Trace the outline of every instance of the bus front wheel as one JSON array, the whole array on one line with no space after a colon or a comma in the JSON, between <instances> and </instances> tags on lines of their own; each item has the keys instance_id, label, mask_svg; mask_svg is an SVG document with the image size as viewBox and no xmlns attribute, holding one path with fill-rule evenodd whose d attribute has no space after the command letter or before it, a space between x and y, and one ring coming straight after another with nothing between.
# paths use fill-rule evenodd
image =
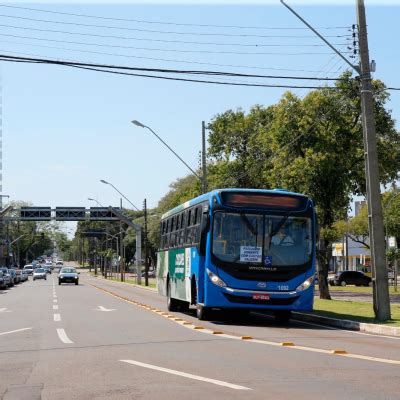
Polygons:
<instances>
[{"instance_id":1,"label":"bus front wheel","mask_svg":"<svg viewBox=\"0 0 400 400\"><path fill-rule=\"evenodd\" d=\"M167 307L168 311L177 311L178 307L178 302L177 300L172 298L171 295L171 290L170 283L168 280L167 287Z\"/></svg>"}]
</instances>

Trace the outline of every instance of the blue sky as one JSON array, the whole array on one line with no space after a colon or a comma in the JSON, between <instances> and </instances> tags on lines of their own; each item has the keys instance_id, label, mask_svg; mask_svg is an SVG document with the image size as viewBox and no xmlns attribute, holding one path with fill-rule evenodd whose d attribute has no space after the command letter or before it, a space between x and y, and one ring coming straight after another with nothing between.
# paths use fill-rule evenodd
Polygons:
<instances>
[{"instance_id":1,"label":"blue sky","mask_svg":"<svg viewBox=\"0 0 400 400\"><path fill-rule=\"evenodd\" d=\"M170 183L187 174L186 167L146 130L133 126L129 121L136 119L150 126L195 170L198 165L198 156L201 145L201 120L210 121L216 114L240 107L247 111L254 104L270 105L278 101L285 89L211 85L119 76L55 66L9 63L1 62L3 109L3 193L10 194L12 200L28 201L37 206L93 206L88 197L95 198L104 205L118 205L120 196L110 187L98 182L102 178L112 183L140 208L145 197L152 208L168 192ZM344 62L325 47L308 30L279 30L209 27L199 27L198 24L275 28L305 28L278 0L243 4L222 1L220 5L197 2L145 4L123 1L118 3L96 2L18 2L0 3L34 9L125 19L134 19L148 22L132 22L89 18L0 7L0 49L2 54L29 55L68 60L154 68L201 69L275 75L326 76L334 77L347 68ZM371 59L377 60L377 71L373 76L382 79L388 86L400 87L400 57L398 44L400 7L389 1L379 6L367 1L366 6ZM345 28L325 29L335 27L349 27L356 22L355 1L339 2L309 2L288 1L306 20L326 35L340 35L349 33ZM92 24L149 30L181 32L185 35L78 26L70 23ZM392 92L389 107L396 119L400 120L400 92ZM155 42L155 39L221 43L226 46ZM292 35L292 38L225 36L219 34L240 35L244 33L263 35ZM347 43L344 38L329 38L345 52ZM102 38L90 35L130 36L140 40ZM307 90L295 89L295 93L302 97ZM36 21L40 20L67 22L60 24ZM236 53L269 53L265 54L229 54L225 51ZM257 48L237 44L258 44ZM48 30L57 30L70 33L55 33ZM171 23L195 25L166 25Z\"/></svg>"}]
</instances>

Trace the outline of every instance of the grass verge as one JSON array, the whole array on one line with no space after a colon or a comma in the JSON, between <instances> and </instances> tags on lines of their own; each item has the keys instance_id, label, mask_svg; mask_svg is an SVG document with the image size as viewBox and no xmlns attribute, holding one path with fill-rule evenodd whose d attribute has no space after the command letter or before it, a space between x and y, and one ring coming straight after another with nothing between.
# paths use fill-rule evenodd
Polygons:
<instances>
[{"instance_id":1,"label":"grass verge","mask_svg":"<svg viewBox=\"0 0 400 400\"><path fill-rule=\"evenodd\" d=\"M351 301L333 300L314 299L314 309L313 314L339 319L344 319L366 323L381 324L400 327L400 306L391 304L391 320L383 322L375 319L372 303Z\"/></svg>"}]
</instances>

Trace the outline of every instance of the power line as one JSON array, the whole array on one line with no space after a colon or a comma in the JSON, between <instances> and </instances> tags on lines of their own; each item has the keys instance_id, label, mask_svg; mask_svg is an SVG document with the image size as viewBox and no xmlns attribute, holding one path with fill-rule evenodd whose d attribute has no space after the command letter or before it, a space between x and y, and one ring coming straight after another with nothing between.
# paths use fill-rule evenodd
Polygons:
<instances>
[{"instance_id":1,"label":"power line","mask_svg":"<svg viewBox=\"0 0 400 400\"><path fill-rule=\"evenodd\" d=\"M313 70L295 69L251 66L231 64L207 63L204 62L190 61L178 59L170 59L150 57L111 53L87 50L67 48L63 47L52 46L17 42L0 40L1 43L5 43L21 45L26 46L55 49L57 50L78 52L82 53L111 56L115 57L119 57L141 59L147 60L168 62L175 63L180 63L200 65L207 65L219 67L227 67L247 69L267 70L271 70L291 72L323 73L324 71Z\"/></svg>"},{"instance_id":2,"label":"power line","mask_svg":"<svg viewBox=\"0 0 400 400\"><path fill-rule=\"evenodd\" d=\"M276 52L272 53L268 52L247 52L229 51L225 51L217 50L219 51L207 50L192 50L176 49L154 48L140 47L94 43L82 42L68 41L55 39L24 36L0 33L0 36L10 37L22 39L36 40L40 41L71 44L91 46L98 47L115 48L132 49L136 50L153 51L166 52L189 53L214 54L222 54L245 55L272 55L289 56L312 55L321 55L332 54L330 51L329 53L323 52L302 52L294 53Z\"/></svg>"},{"instance_id":3,"label":"power line","mask_svg":"<svg viewBox=\"0 0 400 400\"><path fill-rule=\"evenodd\" d=\"M175 26L188 26L207 27L224 28L247 29L272 30L305 30L308 28L292 27L275 27L253 26L228 25L208 24L179 23L175 22L153 21L136 19L132 19L109 17L99 16L84 14L55 11L34 8L17 6L5 5L0 5L0 7L25 10L46 13L59 15L63 15L87 18L106 20L110 20L124 22L131 22L149 24L174 25ZM350 27L344 26L338 27L319 27L319 29L325 29L329 30L340 29L347 29Z\"/></svg>"},{"instance_id":4,"label":"power line","mask_svg":"<svg viewBox=\"0 0 400 400\"><path fill-rule=\"evenodd\" d=\"M317 86L306 86L288 85L268 84L238 83L214 81L202 79L194 79L164 76L144 74L110 70L110 66L99 65L90 66L80 63L70 63L53 60L48 60L32 59L17 57L2 55L0 55L0 60L10 62L18 62L47 64L58 65L93 71L121 75L158 79L189 82L202 83L221 85L257 87L280 88L293 88L297 89L301 88L314 89L336 89L335 87L323 86L325 87ZM134 68L120 67L115 66L111 68L130 69L141 71L146 71L148 70ZM188 72L181 72L181 74L188 74Z\"/></svg>"},{"instance_id":5,"label":"power line","mask_svg":"<svg viewBox=\"0 0 400 400\"><path fill-rule=\"evenodd\" d=\"M154 42L188 44L205 45L224 46L247 47L326 47L322 44L260 44L256 43L252 44L238 43L205 42L193 41L175 40L161 39L145 38L131 37L112 35L105 35L89 33L64 31L60 30L44 29L11 25L1 24L0 23L0 27L25 30L32 31L50 33L60 33L70 35L111 39L142 41ZM338 46L347 44L334 44Z\"/></svg>"},{"instance_id":6,"label":"power line","mask_svg":"<svg viewBox=\"0 0 400 400\"><path fill-rule=\"evenodd\" d=\"M88 24L74 22L60 21L49 20L7 15L8 14L0 14L0 17L19 19L36 22L74 26L90 27L104 29L114 29L140 32L175 35L210 36L232 37L261 38L311 38L315 39L315 36L311 35L271 35L249 34L241 34L202 32L187 32L173 31L153 30L128 27L121 27L104 25ZM326 38L336 38L351 37L350 33L343 35L327 35Z\"/></svg>"},{"instance_id":7,"label":"power line","mask_svg":"<svg viewBox=\"0 0 400 400\"><path fill-rule=\"evenodd\" d=\"M0 54L0 57L5 60L9 59L12 60L25 61L30 62L30 61L42 63L54 64L71 65L85 67L90 67L108 69L113 69L148 72L153 72L175 74L206 75L237 77L253 78L276 79L303 80L330 81L339 81L345 79L335 78L305 77L299 76L287 76L267 75L247 74L232 72L228 72L200 70L189 70L175 69L155 68L131 67L116 65L73 62L68 62L64 60L33 58L9 56Z\"/></svg>"}]
</instances>

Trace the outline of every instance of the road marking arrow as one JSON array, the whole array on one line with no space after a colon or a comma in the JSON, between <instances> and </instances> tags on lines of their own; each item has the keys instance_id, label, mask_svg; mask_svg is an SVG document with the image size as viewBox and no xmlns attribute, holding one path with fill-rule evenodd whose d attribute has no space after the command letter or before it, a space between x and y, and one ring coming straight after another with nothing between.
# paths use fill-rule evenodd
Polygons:
<instances>
[{"instance_id":1,"label":"road marking arrow","mask_svg":"<svg viewBox=\"0 0 400 400\"><path fill-rule=\"evenodd\" d=\"M98 309L94 309L97 311L101 311L106 312L115 311L115 309L108 309L102 306L97 306L100 308Z\"/></svg>"}]
</instances>

